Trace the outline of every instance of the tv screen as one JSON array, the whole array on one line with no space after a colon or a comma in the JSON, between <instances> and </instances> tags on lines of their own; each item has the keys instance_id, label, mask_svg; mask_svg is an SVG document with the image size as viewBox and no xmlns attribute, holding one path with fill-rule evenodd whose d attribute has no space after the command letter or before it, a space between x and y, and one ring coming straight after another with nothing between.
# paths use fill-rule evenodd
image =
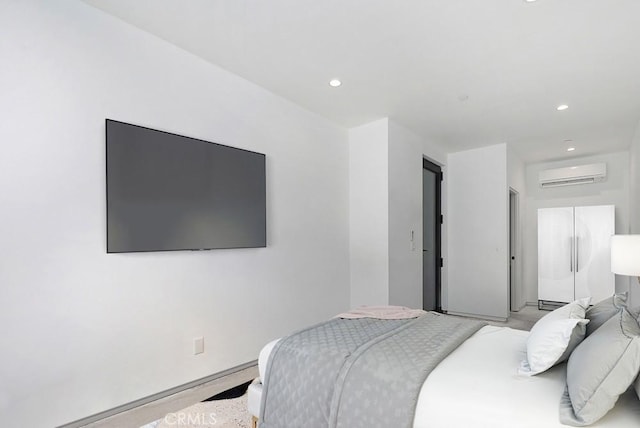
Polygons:
<instances>
[{"instance_id":1,"label":"tv screen","mask_svg":"<svg viewBox=\"0 0 640 428\"><path fill-rule=\"evenodd\" d=\"M107 223L107 253L266 247L266 200L265 155L210 142L107 119L106 125Z\"/></svg>"}]
</instances>

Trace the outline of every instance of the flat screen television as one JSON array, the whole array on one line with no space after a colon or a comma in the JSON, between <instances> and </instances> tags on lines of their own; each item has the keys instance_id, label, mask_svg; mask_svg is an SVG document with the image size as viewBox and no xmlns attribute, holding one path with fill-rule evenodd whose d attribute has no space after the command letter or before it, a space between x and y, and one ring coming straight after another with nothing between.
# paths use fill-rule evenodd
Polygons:
<instances>
[{"instance_id":1,"label":"flat screen television","mask_svg":"<svg viewBox=\"0 0 640 428\"><path fill-rule=\"evenodd\" d=\"M265 155L258 153L117 121L106 118L107 253L266 247L266 196Z\"/></svg>"}]
</instances>

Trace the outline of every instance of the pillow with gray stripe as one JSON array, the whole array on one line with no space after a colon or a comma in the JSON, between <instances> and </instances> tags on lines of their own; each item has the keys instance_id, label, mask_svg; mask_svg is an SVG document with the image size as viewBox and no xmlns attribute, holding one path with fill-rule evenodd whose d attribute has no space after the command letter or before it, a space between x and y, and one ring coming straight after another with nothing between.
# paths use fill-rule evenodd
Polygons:
<instances>
[{"instance_id":1,"label":"pillow with gray stripe","mask_svg":"<svg viewBox=\"0 0 640 428\"><path fill-rule=\"evenodd\" d=\"M587 337L608 320L619 312L621 308L626 307L628 296L628 292L617 293L612 296L601 301L590 307L586 312L585 318L590 320L586 327L586 335Z\"/></svg>"},{"instance_id":2,"label":"pillow with gray stripe","mask_svg":"<svg viewBox=\"0 0 640 428\"><path fill-rule=\"evenodd\" d=\"M637 393L639 400L640 398L640 372L634 384L634 385L636 393ZM640 307L636 307L638 308L635 308L630 311L632 314L637 320L640 325Z\"/></svg>"},{"instance_id":3,"label":"pillow with gray stripe","mask_svg":"<svg viewBox=\"0 0 640 428\"><path fill-rule=\"evenodd\" d=\"M587 426L597 421L613 408L619 396L627 390L637 377L640 370L640 326L637 319L624 307L589 336L572 352L567 364L567 386L560 405L560 422L571 426Z\"/></svg>"}]
</instances>

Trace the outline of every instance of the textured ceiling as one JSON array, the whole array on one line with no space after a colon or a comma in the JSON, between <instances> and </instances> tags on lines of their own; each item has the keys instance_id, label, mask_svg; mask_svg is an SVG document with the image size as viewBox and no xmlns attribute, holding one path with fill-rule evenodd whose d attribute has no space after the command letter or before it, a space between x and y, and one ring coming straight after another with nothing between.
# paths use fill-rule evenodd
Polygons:
<instances>
[{"instance_id":1,"label":"textured ceiling","mask_svg":"<svg viewBox=\"0 0 640 428\"><path fill-rule=\"evenodd\" d=\"M386 116L453 151L506 142L528 163L627 149L640 117L640 1L636 0L481 0L158 0L88 0L84 1L348 128ZM344 81L340 88L331 88L327 82L336 77ZM558 104L569 104L569 110L555 111ZM576 152L566 153L568 145L576 146Z\"/></svg>"}]
</instances>

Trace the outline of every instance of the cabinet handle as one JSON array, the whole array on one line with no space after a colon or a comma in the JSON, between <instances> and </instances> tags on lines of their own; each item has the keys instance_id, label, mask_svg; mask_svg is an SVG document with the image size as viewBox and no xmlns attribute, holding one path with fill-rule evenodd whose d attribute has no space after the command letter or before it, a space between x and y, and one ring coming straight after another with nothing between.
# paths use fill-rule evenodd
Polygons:
<instances>
[{"instance_id":1,"label":"cabinet handle","mask_svg":"<svg viewBox=\"0 0 640 428\"><path fill-rule=\"evenodd\" d=\"M576 272L579 272L579 237L576 237Z\"/></svg>"},{"instance_id":2,"label":"cabinet handle","mask_svg":"<svg viewBox=\"0 0 640 428\"><path fill-rule=\"evenodd\" d=\"M570 272L573 272L573 257L574 243L573 238L570 238L570 244L571 242L570 249Z\"/></svg>"}]
</instances>

